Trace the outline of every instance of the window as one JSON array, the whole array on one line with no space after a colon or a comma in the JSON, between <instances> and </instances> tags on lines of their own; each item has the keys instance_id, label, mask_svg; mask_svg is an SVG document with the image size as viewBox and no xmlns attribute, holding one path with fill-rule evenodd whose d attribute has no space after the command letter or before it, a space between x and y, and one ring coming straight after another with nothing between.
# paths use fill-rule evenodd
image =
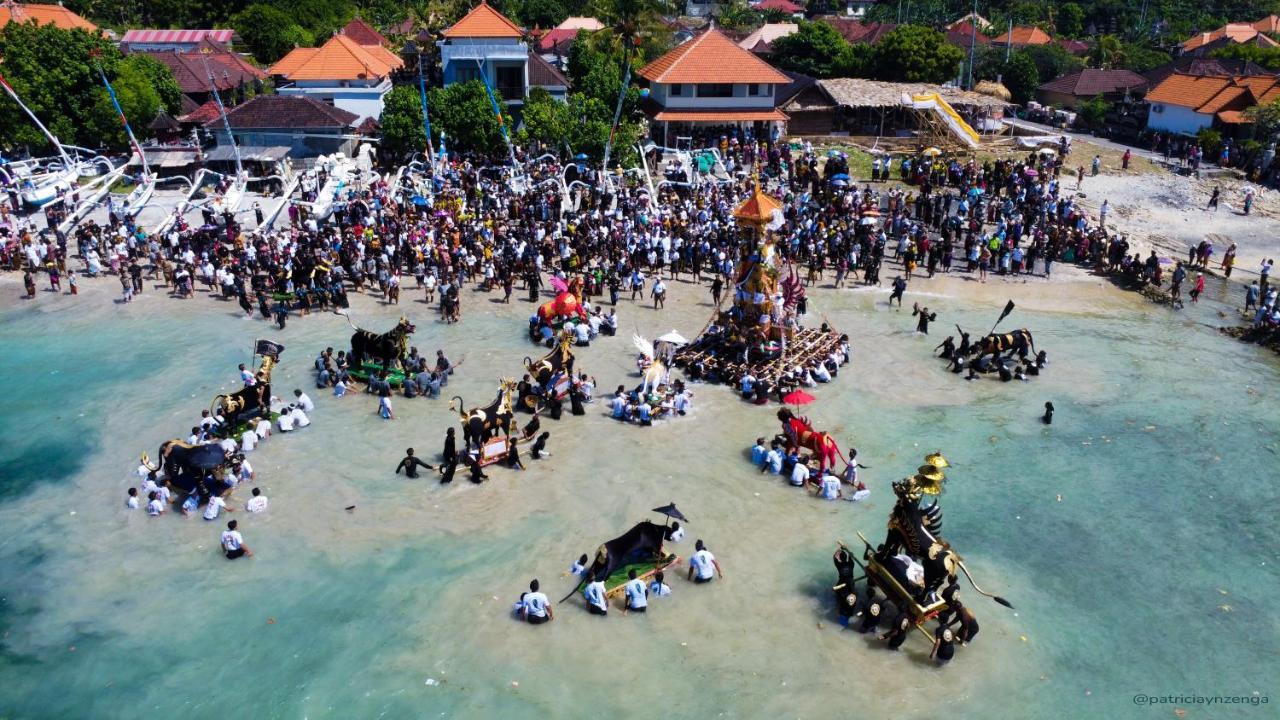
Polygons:
<instances>
[{"instance_id":1,"label":"window","mask_svg":"<svg viewBox=\"0 0 1280 720\"><path fill-rule=\"evenodd\" d=\"M702 84L698 85L698 97L718 98L733 97L733 84L719 84Z\"/></svg>"},{"instance_id":2,"label":"window","mask_svg":"<svg viewBox=\"0 0 1280 720\"><path fill-rule=\"evenodd\" d=\"M757 97L764 95L766 86L757 84L750 84L747 86L748 92L748 96Z\"/></svg>"},{"instance_id":3,"label":"window","mask_svg":"<svg viewBox=\"0 0 1280 720\"><path fill-rule=\"evenodd\" d=\"M463 66L455 69L455 81L459 83L464 83L480 79L479 68L474 66L470 67Z\"/></svg>"},{"instance_id":4,"label":"window","mask_svg":"<svg viewBox=\"0 0 1280 720\"><path fill-rule=\"evenodd\" d=\"M684 84L673 84L669 86L669 95L673 97L680 97L684 96Z\"/></svg>"}]
</instances>

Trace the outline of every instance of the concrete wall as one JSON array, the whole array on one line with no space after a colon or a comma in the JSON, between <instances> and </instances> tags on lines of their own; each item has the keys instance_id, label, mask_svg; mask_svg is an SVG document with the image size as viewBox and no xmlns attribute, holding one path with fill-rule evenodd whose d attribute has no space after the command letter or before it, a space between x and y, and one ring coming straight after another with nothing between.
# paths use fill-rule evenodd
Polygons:
<instances>
[{"instance_id":1,"label":"concrete wall","mask_svg":"<svg viewBox=\"0 0 1280 720\"><path fill-rule=\"evenodd\" d=\"M277 93L281 95L295 95L311 97L324 102L329 102L335 107L354 113L362 120L369 117L376 119L380 118L384 104L384 97L392 88L389 80L375 87L353 87L317 86L311 83L306 87L295 85L278 88Z\"/></svg>"},{"instance_id":2,"label":"concrete wall","mask_svg":"<svg viewBox=\"0 0 1280 720\"><path fill-rule=\"evenodd\" d=\"M1152 102L1147 122L1148 129L1186 134L1194 134L1203 128L1211 126L1213 121L1213 115L1196 112L1190 108L1156 102Z\"/></svg>"},{"instance_id":3,"label":"concrete wall","mask_svg":"<svg viewBox=\"0 0 1280 720\"><path fill-rule=\"evenodd\" d=\"M696 95L698 85L682 84L683 95L673 96L670 92L670 85L655 82L651 87L650 97L657 103L665 108L700 109L729 108L753 108L772 109L775 103L776 86L767 84L763 86L764 95L752 96L748 95L748 84L733 84L733 97L700 97Z\"/></svg>"}]
</instances>

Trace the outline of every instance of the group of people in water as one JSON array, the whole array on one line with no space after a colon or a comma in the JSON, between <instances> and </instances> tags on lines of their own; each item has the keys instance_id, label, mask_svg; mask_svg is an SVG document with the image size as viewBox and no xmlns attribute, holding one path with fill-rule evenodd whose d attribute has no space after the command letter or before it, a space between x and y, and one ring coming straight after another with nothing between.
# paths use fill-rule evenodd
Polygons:
<instances>
[{"instance_id":1,"label":"group of people in water","mask_svg":"<svg viewBox=\"0 0 1280 720\"><path fill-rule=\"evenodd\" d=\"M256 471L246 457L277 432L285 434L311 425L310 415L316 409L313 400L301 389L294 389L291 403L274 396L266 398L262 412L253 417L232 421L217 413L205 409L185 440L187 449L217 445L222 463L199 469L198 476L190 487L182 488L170 481L172 473L194 470L188 467L175 472L173 459L165 463L165 476L144 457L136 471L140 485L127 487L125 507L130 510L143 508L150 517L161 517L175 507L183 517L199 513L205 521L216 521L224 513L236 512L227 500L236 489L257 479ZM220 536L219 546L229 560L253 555L239 530L239 521L231 520ZM253 487L243 507L247 514L256 514L268 510L269 500L259 487ZM240 368L240 379L245 387L252 387L260 380L242 364ZM271 423L273 413L277 424Z\"/></svg>"}]
</instances>

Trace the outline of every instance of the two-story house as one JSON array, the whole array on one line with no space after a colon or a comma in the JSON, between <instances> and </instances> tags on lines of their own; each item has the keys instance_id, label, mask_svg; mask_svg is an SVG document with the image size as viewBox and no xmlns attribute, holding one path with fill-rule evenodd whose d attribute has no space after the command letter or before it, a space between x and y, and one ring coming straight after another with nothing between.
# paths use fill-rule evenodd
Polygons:
<instances>
[{"instance_id":1,"label":"two-story house","mask_svg":"<svg viewBox=\"0 0 1280 720\"><path fill-rule=\"evenodd\" d=\"M269 74L283 80L277 83L276 92L281 95L309 97L354 114L361 119L372 118L376 120L381 116L385 97L392 89L391 74L403 66L403 59L382 45L362 45L344 33L333 36L319 48L296 48L269 69Z\"/></svg>"},{"instance_id":2,"label":"two-story house","mask_svg":"<svg viewBox=\"0 0 1280 720\"><path fill-rule=\"evenodd\" d=\"M517 115L531 87L543 87L559 100L566 100L569 83L563 74L530 49L524 38L524 30L483 1L455 24L444 31L442 40L437 43L440 50L440 64L444 85L482 79Z\"/></svg>"},{"instance_id":3,"label":"two-story house","mask_svg":"<svg viewBox=\"0 0 1280 720\"><path fill-rule=\"evenodd\" d=\"M712 29L679 46L640 69L637 74L650 85L649 112L656 132L660 126L663 145L668 147L671 138L691 129L721 126L750 127L757 137L775 137L785 134L786 115L777 109L777 90L791 82L790 78L733 41L718 30Z\"/></svg>"}]
</instances>

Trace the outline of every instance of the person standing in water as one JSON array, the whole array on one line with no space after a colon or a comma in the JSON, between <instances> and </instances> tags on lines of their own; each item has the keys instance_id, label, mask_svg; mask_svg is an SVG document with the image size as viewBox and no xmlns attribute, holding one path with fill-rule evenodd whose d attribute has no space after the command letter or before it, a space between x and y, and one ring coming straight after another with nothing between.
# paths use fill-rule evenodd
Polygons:
<instances>
[{"instance_id":1,"label":"person standing in water","mask_svg":"<svg viewBox=\"0 0 1280 720\"><path fill-rule=\"evenodd\" d=\"M930 313L928 307L921 308L918 303L913 303L913 317L918 315L919 319L917 325L917 332L928 335L928 326L930 322L936 320L937 313Z\"/></svg>"},{"instance_id":2,"label":"person standing in water","mask_svg":"<svg viewBox=\"0 0 1280 720\"><path fill-rule=\"evenodd\" d=\"M432 471L437 468L423 461L415 456L413 448L407 448L405 457L400 462L395 471L397 475L403 470L408 478L415 479L418 477L417 468L422 467Z\"/></svg>"}]
</instances>

